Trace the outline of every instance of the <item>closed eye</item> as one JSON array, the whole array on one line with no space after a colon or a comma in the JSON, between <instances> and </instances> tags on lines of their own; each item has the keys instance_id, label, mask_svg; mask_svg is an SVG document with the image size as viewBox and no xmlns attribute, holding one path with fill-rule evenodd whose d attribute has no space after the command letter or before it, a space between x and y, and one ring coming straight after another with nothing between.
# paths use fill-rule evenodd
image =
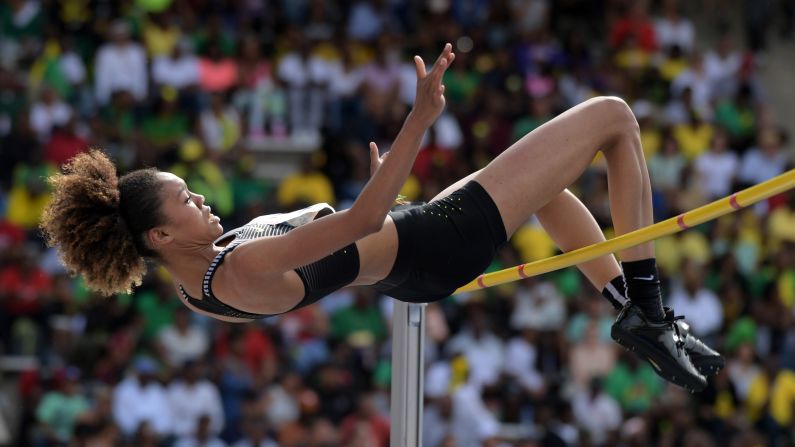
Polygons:
<instances>
[{"instance_id":1,"label":"closed eye","mask_svg":"<svg viewBox=\"0 0 795 447\"><path fill-rule=\"evenodd\" d=\"M185 204L186 204L190 203L192 198L192 194L188 193L187 192L188 196L185 202Z\"/></svg>"}]
</instances>

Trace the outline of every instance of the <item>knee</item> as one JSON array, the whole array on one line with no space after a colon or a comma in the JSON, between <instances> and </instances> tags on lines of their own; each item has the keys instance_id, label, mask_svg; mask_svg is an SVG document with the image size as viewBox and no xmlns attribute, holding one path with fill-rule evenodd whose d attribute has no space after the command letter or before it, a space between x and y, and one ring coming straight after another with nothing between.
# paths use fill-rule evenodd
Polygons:
<instances>
[{"instance_id":1,"label":"knee","mask_svg":"<svg viewBox=\"0 0 795 447\"><path fill-rule=\"evenodd\" d=\"M632 111L627 102L617 96L598 96L587 101L584 104L591 113L594 118L600 122L599 128L612 135L629 135L640 134L640 129L638 126L638 121Z\"/></svg>"},{"instance_id":2,"label":"knee","mask_svg":"<svg viewBox=\"0 0 795 447\"><path fill-rule=\"evenodd\" d=\"M622 98L615 96L601 96L592 99L594 106L598 111L598 115L605 120L606 128L617 134L624 135L628 134L633 135L639 134L639 125L629 105Z\"/></svg>"}]
</instances>

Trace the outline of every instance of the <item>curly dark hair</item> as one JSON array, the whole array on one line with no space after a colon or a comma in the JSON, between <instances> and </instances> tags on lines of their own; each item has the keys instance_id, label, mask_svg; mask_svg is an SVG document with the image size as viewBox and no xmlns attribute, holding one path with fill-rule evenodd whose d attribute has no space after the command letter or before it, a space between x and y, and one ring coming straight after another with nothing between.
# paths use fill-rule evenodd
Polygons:
<instances>
[{"instance_id":1,"label":"curly dark hair","mask_svg":"<svg viewBox=\"0 0 795 447\"><path fill-rule=\"evenodd\" d=\"M82 275L88 287L106 295L131 291L133 286L139 286L147 269L145 258L156 258L158 254L146 244L144 235L146 231L164 223L165 219L160 211L159 180L155 169L136 170L118 179L115 166L104 153L98 150L91 150L73 157L64 167L63 173L52 176L49 180L54 189L53 199L44 212L40 225L48 244L57 248L64 263L71 273Z\"/></svg>"}]
</instances>

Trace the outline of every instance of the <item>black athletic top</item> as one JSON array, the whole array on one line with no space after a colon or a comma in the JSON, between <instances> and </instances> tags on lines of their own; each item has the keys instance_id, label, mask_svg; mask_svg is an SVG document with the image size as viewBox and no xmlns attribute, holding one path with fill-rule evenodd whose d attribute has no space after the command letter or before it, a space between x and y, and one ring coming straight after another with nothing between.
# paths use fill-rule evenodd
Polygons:
<instances>
[{"instance_id":1,"label":"black athletic top","mask_svg":"<svg viewBox=\"0 0 795 447\"><path fill-rule=\"evenodd\" d=\"M288 223L263 223L259 218L222 236L215 242L218 243L233 237L235 238L215 257L204 276L202 287L202 299L196 299L189 296L180 284L179 289L186 301L198 309L217 315L239 318L254 319L266 317L272 315L251 313L239 310L218 300L212 293L211 284L216 270L226 255L243 242L261 237L283 235L296 227ZM295 269L305 288L305 296L292 310L312 304L321 298L353 282L358 275L360 266L358 251L355 244L350 244L342 249L316 262ZM294 249L301 250L300 246Z\"/></svg>"}]
</instances>

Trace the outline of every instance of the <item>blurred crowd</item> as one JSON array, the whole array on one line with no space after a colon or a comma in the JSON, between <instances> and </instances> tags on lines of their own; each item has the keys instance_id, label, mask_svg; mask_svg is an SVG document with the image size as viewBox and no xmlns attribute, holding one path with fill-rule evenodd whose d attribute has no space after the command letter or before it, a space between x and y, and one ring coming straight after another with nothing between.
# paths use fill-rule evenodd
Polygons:
<instances>
[{"instance_id":1,"label":"blurred crowd","mask_svg":"<svg viewBox=\"0 0 795 447\"><path fill-rule=\"evenodd\" d=\"M403 194L410 200L428 200L453 181L480 168L528 132L588 97L607 93L625 98L637 116L652 182L655 220L666 219L793 168L788 137L758 76L772 32L791 37L794 5L788 0L709 2L621 0L341 0L8 0L0 3L0 400L0 442L27 446L386 447L389 443L389 398L392 301L364 288L341 291L308 308L245 325L226 324L191 313L181 305L166 273L155 266L133 295L99 296L66 273L53 250L46 248L35 226L49 197L46 179L74 155L93 145L111 154L121 172L150 165L182 175L193 191L204 194L228 230L258 215L320 202L348 207L369 178L368 141L387 151L412 103L415 85L413 53L432 61L445 42L452 42L458 58L445 76L447 109L428 133ZM423 437L425 447L648 446L795 446L795 193L787 193L656 243L666 302L688 318L692 332L723 352L728 364L703 393L690 395L659 380L651 368L611 342L608 331L616 313L574 268L432 304L427 308L426 373ZM496 269L555 255L556 247L533 219L519 231L491 267ZM606 170L600 157L573 188L611 236ZM257 170L269 148L314 146L283 179L265 178ZM692 9L710 26L696 29Z\"/></svg>"}]
</instances>

